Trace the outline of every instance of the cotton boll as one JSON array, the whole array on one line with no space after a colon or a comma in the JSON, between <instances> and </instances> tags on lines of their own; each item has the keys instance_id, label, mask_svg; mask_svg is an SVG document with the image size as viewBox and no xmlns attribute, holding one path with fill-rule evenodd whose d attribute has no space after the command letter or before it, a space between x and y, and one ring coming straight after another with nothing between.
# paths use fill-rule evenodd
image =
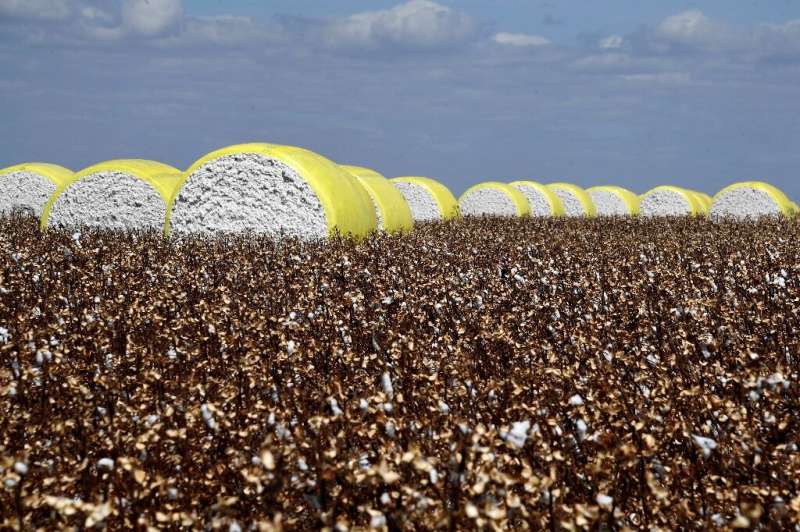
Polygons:
<instances>
[{"instance_id":1,"label":"cotton boll","mask_svg":"<svg viewBox=\"0 0 800 532\"><path fill-rule=\"evenodd\" d=\"M712 439L698 435L692 434L692 438L695 445L700 448L704 457L709 457L712 451L718 447L717 442Z\"/></svg>"},{"instance_id":2,"label":"cotton boll","mask_svg":"<svg viewBox=\"0 0 800 532\"><path fill-rule=\"evenodd\" d=\"M500 431L500 436L510 444L518 449L524 447L528 436L528 432L530 428L530 422L527 420L513 423L509 431Z\"/></svg>"},{"instance_id":3,"label":"cotton boll","mask_svg":"<svg viewBox=\"0 0 800 532\"><path fill-rule=\"evenodd\" d=\"M14 471L21 476L25 476L28 472L28 466L25 462L19 461L14 464Z\"/></svg>"},{"instance_id":4,"label":"cotton boll","mask_svg":"<svg viewBox=\"0 0 800 532\"><path fill-rule=\"evenodd\" d=\"M388 372L384 372L381 379L382 387L385 394L391 399L393 396L394 392L391 377Z\"/></svg>"},{"instance_id":5,"label":"cotton boll","mask_svg":"<svg viewBox=\"0 0 800 532\"><path fill-rule=\"evenodd\" d=\"M613 507L613 498L605 494L597 494L596 500L597 504L601 507L605 509L610 511Z\"/></svg>"}]
</instances>

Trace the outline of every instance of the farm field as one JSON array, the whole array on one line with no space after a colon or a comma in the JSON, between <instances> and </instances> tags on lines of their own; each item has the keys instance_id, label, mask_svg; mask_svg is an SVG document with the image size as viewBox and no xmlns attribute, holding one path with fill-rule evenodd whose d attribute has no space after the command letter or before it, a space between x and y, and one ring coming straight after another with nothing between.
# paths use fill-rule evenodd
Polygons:
<instances>
[{"instance_id":1,"label":"farm field","mask_svg":"<svg viewBox=\"0 0 800 532\"><path fill-rule=\"evenodd\" d=\"M420 225L409 234L309 243L244 235L225 239L163 238L158 232L40 231L34 218L7 217L0 220L0 508L1 528L208 528L228 530L319 529L493 529L739 528L790 529L800 520L800 243L800 222L789 219L714 223L698 218L497 219L469 218Z\"/></svg>"}]
</instances>

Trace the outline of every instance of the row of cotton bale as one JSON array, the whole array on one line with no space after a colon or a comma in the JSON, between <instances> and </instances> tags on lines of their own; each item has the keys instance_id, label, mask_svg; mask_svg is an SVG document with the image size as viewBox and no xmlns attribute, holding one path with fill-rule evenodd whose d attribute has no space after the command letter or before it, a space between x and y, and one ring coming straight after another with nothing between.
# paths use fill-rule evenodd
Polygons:
<instances>
[{"instance_id":1,"label":"row of cotton bale","mask_svg":"<svg viewBox=\"0 0 800 532\"><path fill-rule=\"evenodd\" d=\"M674 186L658 186L639 196L629 190L616 186L597 186L585 190L573 184L559 183L545 185L529 181L517 181L506 184L495 182L480 183L469 188L459 199L460 212L465 215L482 216L559 216L582 217L609 216L642 216L646 217L679 216L707 217L714 220L735 219L754 219L764 216L776 216L793 217L800 212L800 207L777 188L766 183L753 181L737 183L724 188L714 198L702 192Z\"/></svg>"},{"instance_id":2,"label":"row of cotton bale","mask_svg":"<svg viewBox=\"0 0 800 532\"><path fill-rule=\"evenodd\" d=\"M706 216L718 218L775 215L793 216L799 209L780 190L760 182L735 183L719 192L714 198L696 191L670 186L657 187L640 196L619 186L601 186L584 189L570 183L543 184L531 181L489 182L472 186L457 200L446 186L427 177L400 177L389 180L371 169L337 164L320 155L301 148L268 144L243 144L217 150L202 157L185 172L159 162L140 160L117 160L98 163L76 173L54 164L29 163L0 170L0 214L21 207L40 217L42 228L91 226L112 229L156 229L168 234L212 234L249 232L314 240L336 233L362 236L376 229L394 233L410 230L414 223L468 216L548 217L643 216Z\"/></svg>"},{"instance_id":3,"label":"row of cotton bale","mask_svg":"<svg viewBox=\"0 0 800 532\"><path fill-rule=\"evenodd\" d=\"M97 227L107 229L156 229L168 234L212 234L249 232L314 240L335 234L363 236L377 229L392 233L410 230L415 222L446 219L458 216L457 201L446 187L432 179L421 177L401 177L389 180L371 169L336 164L322 156L301 148L267 144L244 144L221 149L203 156L186 171L153 161L130 159L108 161L93 165L76 173L56 165L31 163L0 170L0 214L20 209L40 217L41 227Z\"/></svg>"}]
</instances>

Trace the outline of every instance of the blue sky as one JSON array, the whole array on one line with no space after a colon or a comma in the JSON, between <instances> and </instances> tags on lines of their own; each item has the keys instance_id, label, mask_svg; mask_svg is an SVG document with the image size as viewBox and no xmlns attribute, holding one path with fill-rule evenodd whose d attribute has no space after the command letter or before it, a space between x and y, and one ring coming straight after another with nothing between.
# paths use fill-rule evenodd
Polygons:
<instances>
[{"instance_id":1,"label":"blue sky","mask_svg":"<svg viewBox=\"0 0 800 532\"><path fill-rule=\"evenodd\" d=\"M800 3L792 0L679 2L575 0L411 0L403 1L309 0L0 0L0 107L6 132L0 145L0 167L30 160L55 162L77 169L101 160L122 157L153 158L182 168L214 148L246 141L285 142L313 149L339 162L371 166L388 176L415 174L438 178L458 193L477 181L523 179L571 181L581 185L620 184L640 193L657 184L679 184L712 193L732 181L764 178L800 199L800 97Z\"/></svg>"}]
</instances>

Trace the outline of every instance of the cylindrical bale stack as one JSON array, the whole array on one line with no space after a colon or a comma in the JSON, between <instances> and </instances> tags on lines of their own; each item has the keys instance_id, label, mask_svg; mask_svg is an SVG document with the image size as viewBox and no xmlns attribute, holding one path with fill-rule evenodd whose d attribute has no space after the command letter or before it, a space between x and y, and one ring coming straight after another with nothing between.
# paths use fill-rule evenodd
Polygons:
<instances>
[{"instance_id":1,"label":"cylindrical bale stack","mask_svg":"<svg viewBox=\"0 0 800 532\"><path fill-rule=\"evenodd\" d=\"M566 216L571 217L595 217L597 213L596 208L588 194L582 188L572 184L566 183L553 183L546 186L557 195L563 204Z\"/></svg>"},{"instance_id":2,"label":"cylindrical bale stack","mask_svg":"<svg viewBox=\"0 0 800 532\"><path fill-rule=\"evenodd\" d=\"M796 205L779 189L767 183L755 181L735 183L726 187L714 196L708 217L715 221L727 218L738 219L756 219L762 217L777 217L781 216L790 217L794 216L796 212Z\"/></svg>"},{"instance_id":3,"label":"cylindrical bale stack","mask_svg":"<svg viewBox=\"0 0 800 532\"><path fill-rule=\"evenodd\" d=\"M58 165L32 162L13 166L0 170L0 214L6 214L18 210L39 218L51 196L73 176L73 171Z\"/></svg>"},{"instance_id":4,"label":"cylindrical bale stack","mask_svg":"<svg viewBox=\"0 0 800 532\"><path fill-rule=\"evenodd\" d=\"M563 204L558 196L545 185L532 181L525 180L510 182L509 185L517 189L524 195L528 202L530 216L535 217L557 217L564 216L565 212Z\"/></svg>"},{"instance_id":5,"label":"cylindrical bale stack","mask_svg":"<svg viewBox=\"0 0 800 532\"><path fill-rule=\"evenodd\" d=\"M703 215L704 209L701 200L693 192L686 189L674 186L658 186L648 191L640 197L640 215L647 217L670 216L694 216Z\"/></svg>"},{"instance_id":6,"label":"cylindrical bale stack","mask_svg":"<svg viewBox=\"0 0 800 532\"><path fill-rule=\"evenodd\" d=\"M336 234L363 237L376 229L376 218L369 195L354 176L323 156L302 148L261 143L232 146L211 152L198 160L184 173L184 180L173 204L170 219L171 232L175 234L218 234L250 232L278 237L292 237L304 240L320 240Z\"/></svg>"},{"instance_id":7,"label":"cylindrical bale stack","mask_svg":"<svg viewBox=\"0 0 800 532\"><path fill-rule=\"evenodd\" d=\"M519 190L507 184L496 182L484 182L468 188L459 198L459 209L462 216L520 217L529 216L530 210L527 199Z\"/></svg>"},{"instance_id":8,"label":"cylindrical bale stack","mask_svg":"<svg viewBox=\"0 0 800 532\"><path fill-rule=\"evenodd\" d=\"M80 171L58 189L47 203L40 220L42 229L53 227L90 227L121 230L142 229L166 231L169 207L181 180L180 171L174 167L154 161L137 159L122 159L98 163Z\"/></svg>"},{"instance_id":9,"label":"cylindrical bale stack","mask_svg":"<svg viewBox=\"0 0 800 532\"><path fill-rule=\"evenodd\" d=\"M402 193L408 204L415 222L437 221L455 218L460 216L457 200L446 186L430 178L415 176L408 176L404 177L397 177L390 180L395 187Z\"/></svg>"},{"instance_id":10,"label":"cylindrical bale stack","mask_svg":"<svg viewBox=\"0 0 800 532\"><path fill-rule=\"evenodd\" d=\"M586 190L595 206L598 216L637 216L639 213L639 197L633 192L622 187L614 186L595 186Z\"/></svg>"},{"instance_id":11,"label":"cylindrical bale stack","mask_svg":"<svg viewBox=\"0 0 800 532\"><path fill-rule=\"evenodd\" d=\"M407 232L413 228L413 219L410 208L404 197L396 187L387 179L375 170L358 166L346 165L339 165L354 176L365 189L369 195L375 212L378 229L390 233Z\"/></svg>"}]
</instances>

